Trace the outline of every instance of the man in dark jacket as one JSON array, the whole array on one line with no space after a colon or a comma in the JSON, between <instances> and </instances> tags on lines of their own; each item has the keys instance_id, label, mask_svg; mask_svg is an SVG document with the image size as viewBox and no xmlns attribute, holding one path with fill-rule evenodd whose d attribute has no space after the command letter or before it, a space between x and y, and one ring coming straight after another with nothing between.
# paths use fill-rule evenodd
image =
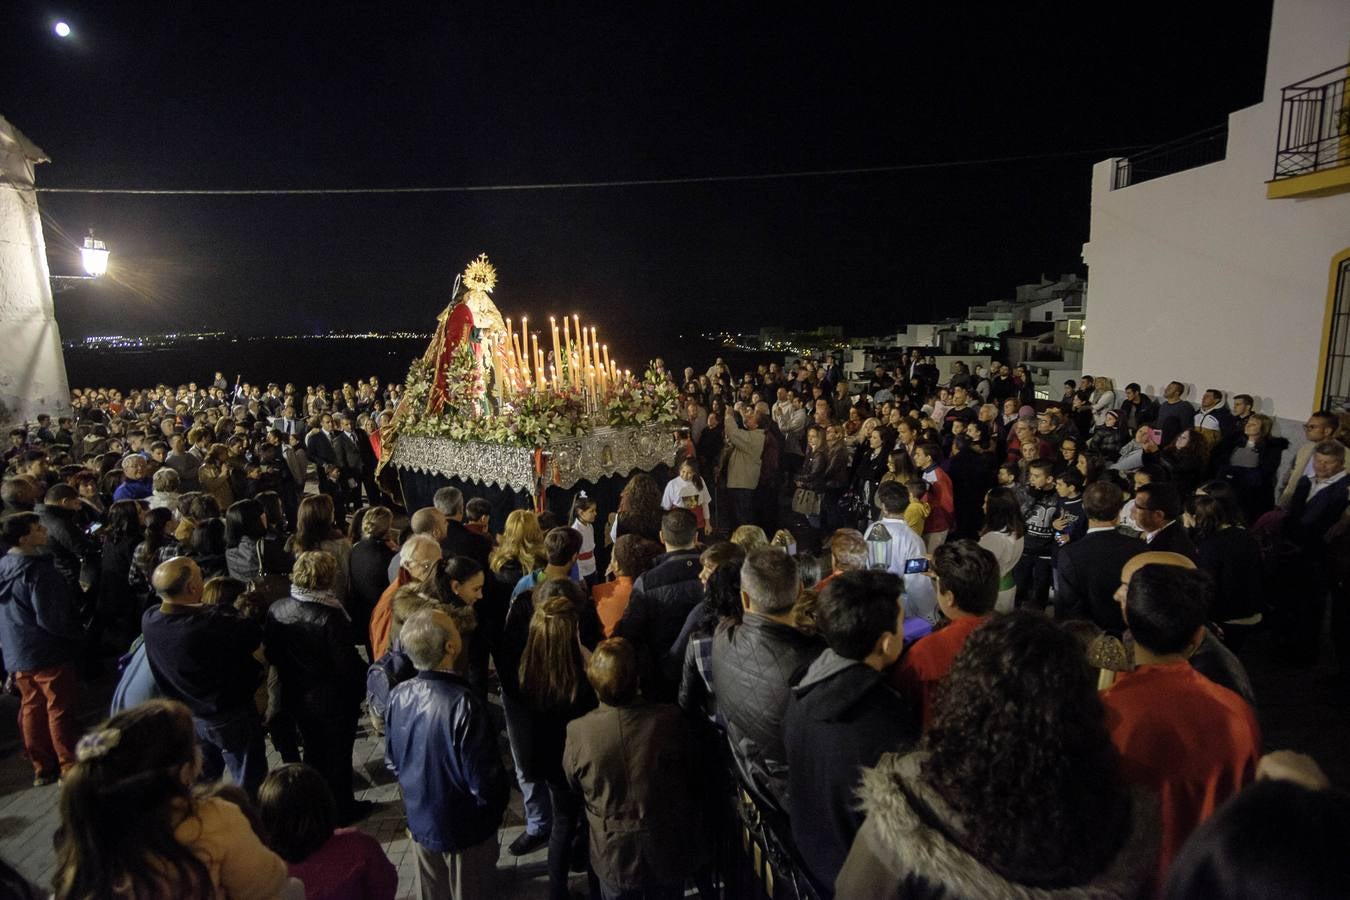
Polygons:
<instances>
[{"instance_id":1,"label":"man in dark jacket","mask_svg":"<svg viewBox=\"0 0 1350 900\"><path fill-rule=\"evenodd\" d=\"M65 483L60 483L47 490L43 503L35 509L48 533L47 551L51 554L57 569L77 598L93 584L100 566L100 549L97 543L84 532L77 520L83 505L76 489Z\"/></svg>"},{"instance_id":2,"label":"man in dark jacket","mask_svg":"<svg viewBox=\"0 0 1350 900\"><path fill-rule=\"evenodd\" d=\"M49 534L37 515L30 512L11 515L3 519L3 538L9 550L0 560L0 643L5 667L13 673L21 696L20 727L25 751L34 766L34 786L50 785L76 762L75 747L79 732L75 708L78 690L74 661L78 654L82 630L73 594L45 551Z\"/></svg>"},{"instance_id":3,"label":"man in dark jacket","mask_svg":"<svg viewBox=\"0 0 1350 900\"><path fill-rule=\"evenodd\" d=\"M765 800L784 810L788 808L787 758L783 740L782 720L789 698L789 678L818 655L823 647L793 626L792 610L800 589L797 563L779 548L765 547L751 553L742 567L741 598L746 611L741 624L723 622L714 634L712 649L713 680L716 686L718 711L726 718L734 759L742 773Z\"/></svg>"},{"instance_id":4,"label":"man in dark jacket","mask_svg":"<svg viewBox=\"0 0 1350 900\"><path fill-rule=\"evenodd\" d=\"M1089 486L1084 493L1082 503L1087 522L1086 535L1063 546L1055 556L1055 617L1059 619L1086 618L1118 638L1126 630L1120 607L1114 596L1119 580L1118 573L1126 561L1150 549L1143 541L1116 531L1116 525L1124 500L1123 492L1111 482L1099 481Z\"/></svg>"},{"instance_id":5,"label":"man in dark jacket","mask_svg":"<svg viewBox=\"0 0 1350 900\"><path fill-rule=\"evenodd\" d=\"M874 766L884 752L904 752L918 739L917 714L886 682L881 673L898 660L904 645L901 578L887 571L848 571L831 580L819 597L816 622L829 646L795 679L783 724L788 766L789 810L794 840L818 891L828 897L863 818L854 802L862 768Z\"/></svg>"},{"instance_id":6,"label":"man in dark jacket","mask_svg":"<svg viewBox=\"0 0 1350 900\"><path fill-rule=\"evenodd\" d=\"M1175 487L1167 482L1151 482L1139 487L1136 492L1133 516L1136 525L1142 532L1149 551L1178 553L1194 561L1197 557L1197 550L1181 524L1181 500Z\"/></svg>"},{"instance_id":7,"label":"man in dark jacket","mask_svg":"<svg viewBox=\"0 0 1350 900\"><path fill-rule=\"evenodd\" d=\"M463 643L453 621L442 611L428 608L415 612L404 624L399 640L420 673L391 692L387 714L386 763L399 782L414 847L417 889L420 897L478 898L495 896L493 884L499 850L497 836L509 796L509 784L485 705L478 699L466 681L452 673Z\"/></svg>"},{"instance_id":8,"label":"man in dark jacket","mask_svg":"<svg viewBox=\"0 0 1350 900\"><path fill-rule=\"evenodd\" d=\"M478 562L486 571L489 567L489 555L492 548L491 541L484 536L469 530L464 523L465 498L461 490L453 486L446 486L437 490L433 498L434 507L444 515L446 531L441 541L443 558L449 560L456 556L465 556Z\"/></svg>"},{"instance_id":9,"label":"man in dark jacket","mask_svg":"<svg viewBox=\"0 0 1350 900\"><path fill-rule=\"evenodd\" d=\"M345 517L346 501L346 493L342 488L341 461L337 454L333 443L334 425L333 417L326 413L320 417L319 428L310 431L303 440L309 458L314 464L320 493L332 495L335 506L335 517L340 521Z\"/></svg>"},{"instance_id":10,"label":"man in dark jacket","mask_svg":"<svg viewBox=\"0 0 1350 900\"><path fill-rule=\"evenodd\" d=\"M695 546L697 538L697 521L691 510L676 507L663 514L660 533L666 552L655 559L653 567L634 581L628 605L613 634L628 639L638 654L644 697L654 702L672 702L678 688L678 673L684 657L684 647L674 645L690 612L703 598L699 553Z\"/></svg>"},{"instance_id":11,"label":"man in dark jacket","mask_svg":"<svg viewBox=\"0 0 1350 900\"><path fill-rule=\"evenodd\" d=\"M181 701L192 711L206 776L214 780L228 767L234 782L254 794L267 772L263 729L254 698L263 670L253 655L263 639L259 624L235 615L233 610L200 605L203 589L202 572L194 561L185 557L175 557L159 565L152 574L152 584L162 603L145 611L141 624L150 668L164 696Z\"/></svg>"}]
</instances>

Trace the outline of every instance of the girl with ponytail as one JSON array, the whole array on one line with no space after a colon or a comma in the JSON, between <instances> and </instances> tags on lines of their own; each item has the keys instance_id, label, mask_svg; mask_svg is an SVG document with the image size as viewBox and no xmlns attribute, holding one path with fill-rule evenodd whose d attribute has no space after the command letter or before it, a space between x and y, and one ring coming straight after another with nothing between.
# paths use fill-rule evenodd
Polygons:
<instances>
[{"instance_id":1,"label":"girl with ponytail","mask_svg":"<svg viewBox=\"0 0 1350 900\"><path fill-rule=\"evenodd\" d=\"M111 897L140 898L204 898L275 897L288 886L286 863L261 843L240 808L219 797L195 797L191 789L202 768L191 712L178 701L156 699L120 712L80 739L76 751L77 763L63 778L53 891L56 900L92 900Z\"/></svg>"}]
</instances>

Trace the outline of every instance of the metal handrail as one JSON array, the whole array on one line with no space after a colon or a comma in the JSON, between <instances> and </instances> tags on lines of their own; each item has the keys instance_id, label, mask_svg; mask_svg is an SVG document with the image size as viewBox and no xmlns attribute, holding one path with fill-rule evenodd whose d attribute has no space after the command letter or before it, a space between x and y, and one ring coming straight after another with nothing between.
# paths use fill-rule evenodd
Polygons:
<instances>
[{"instance_id":1,"label":"metal handrail","mask_svg":"<svg viewBox=\"0 0 1350 900\"><path fill-rule=\"evenodd\" d=\"M1272 181L1350 164L1350 80L1350 65L1341 65L1309 77L1281 89L1281 105Z\"/></svg>"},{"instance_id":2,"label":"metal handrail","mask_svg":"<svg viewBox=\"0 0 1350 900\"><path fill-rule=\"evenodd\" d=\"M1228 127L1226 123L1209 127L1155 146L1138 154L1117 160L1112 185L1113 190L1183 171L1222 160L1226 155Z\"/></svg>"}]
</instances>

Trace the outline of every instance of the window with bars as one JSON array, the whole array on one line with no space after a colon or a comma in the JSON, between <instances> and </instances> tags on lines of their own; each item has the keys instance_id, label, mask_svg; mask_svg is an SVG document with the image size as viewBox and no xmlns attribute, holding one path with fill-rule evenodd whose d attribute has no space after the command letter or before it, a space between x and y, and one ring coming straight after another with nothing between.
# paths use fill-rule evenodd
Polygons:
<instances>
[{"instance_id":1,"label":"window with bars","mask_svg":"<svg viewBox=\"0 0 1350 900\"><path fill-rule=\"evenodd\" d=\"M1321 408L1336 411L1346 407L1350 400L1350 258L1340 262L1337 272L1329 340L1326 354Z\"/></svg>"}]
</instances>

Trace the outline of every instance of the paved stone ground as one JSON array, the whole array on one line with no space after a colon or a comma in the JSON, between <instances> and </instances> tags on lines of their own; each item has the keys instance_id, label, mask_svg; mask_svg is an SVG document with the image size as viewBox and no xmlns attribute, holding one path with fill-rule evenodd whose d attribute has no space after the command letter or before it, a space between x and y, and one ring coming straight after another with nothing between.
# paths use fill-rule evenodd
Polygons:
<instances>
[{"instance_id":1,"label":"paved stone ground","mask_svg":"<svg viewBox=\"0 0 1350 900\"><path fill-rule=\"evenodd\" d=\"M52 837L59 821L59 786L31 788L32 770L21 751L17 725L18 698L0 694L0 855L32 882L46 889L50 886L55 864ZM397 784L383 764L383 744L363 720L355 747L354 767L358 798L378 804L376 810L358 826L381 842L386 854L399 870L399 899L413 897L415 867ZM511 856L505 847L524 829L520 794L513 789L511 804L499 836L501 847L498 890L493 896L509 900L547 897L546 848L522 857ZM89 726L104 718L115 678L110 674L82 686L81 722ZM584 889L584 877L573 875L573 890ZM271 765L279 765L281 759L270 753Z\"/></svg>"}]
</instances>

